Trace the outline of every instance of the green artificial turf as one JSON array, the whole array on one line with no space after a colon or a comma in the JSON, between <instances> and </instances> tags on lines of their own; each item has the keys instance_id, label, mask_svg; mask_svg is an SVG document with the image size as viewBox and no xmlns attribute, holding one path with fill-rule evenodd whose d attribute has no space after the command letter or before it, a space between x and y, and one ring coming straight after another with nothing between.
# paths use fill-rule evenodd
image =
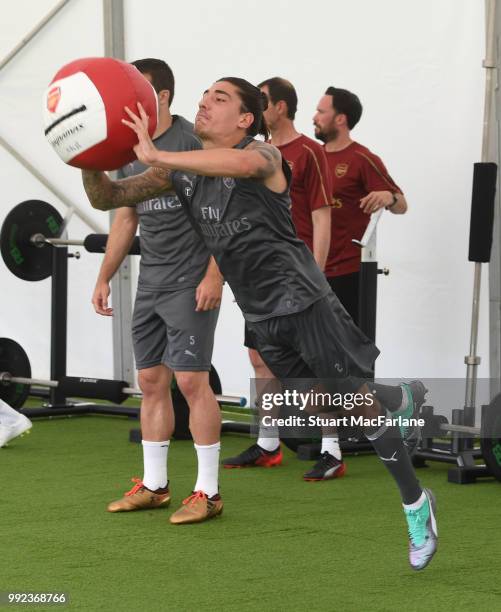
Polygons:
<instances>
[{"instance_id":1,"label":"green artificial turf","mask_svg":"<svg viewBox=\"0 0 501 612\"><path fill-rule=\"evenodd\" d=\"M121 417L88 417L36 420L32 433L0 450L0 591L66 591L72 602L64 609L117 611L275 611L290 610L358 612L501 610L501 562L500 529L501 483L490 481L464 486L446 483L446 464L435 464L420 472L422 481L437 493L440 550L427 570L414 572L408 567L406 528L395 485L374 456L347 457L347 477L338 481L303 483L301 474L310 463L300 462L287 450L284 467L269 469L221 470L221 491L225 505L223 516L199 525L171 526L167 518L194 486L195 460L192 442L174 441L170 448L169 469L173 499L170 509L117 514L106 513L106 504L129 488L129 477L142 475L141 445L128 443L128 430L137 423ZM222 456L232 455L246 447L249 440L244 436L224 435ZM38 610L57 610L58 606L32 606Z\"/></svg>"}]
</instances>

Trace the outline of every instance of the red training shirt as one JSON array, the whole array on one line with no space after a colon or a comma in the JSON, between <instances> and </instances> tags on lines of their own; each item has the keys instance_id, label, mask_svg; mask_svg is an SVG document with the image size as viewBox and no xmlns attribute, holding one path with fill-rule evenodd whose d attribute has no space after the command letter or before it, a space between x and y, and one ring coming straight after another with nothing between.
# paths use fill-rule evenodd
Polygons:
<instances>
[{"instance_id":1,"label":"red training shirt","mask_svg":"<svg viewBox=\"0 0 501 612\"><path fill-rule=\"evenodd\" d=\"M311 215L314 210L330 205L332 189L331 177L322 145L302 134L290 142L277 147L291 168L292 172L292 181L290 190L292 219L298 236L313 252L313 227Z\"/></svg>"},{"instance_id":2,"label":"red training shirt","mask_svg":"<svg viewBox=\"0 0 501 612\"><path fill-rule=\"evenodd\" d=\"M367 148L356 142L352 142L349 146L340 151L332 152L325 152L331 173L333 189L331 224L331 245L326 264L325 273L327 277L331 277L353 273L359 271L361 254L360 247L351 243L352 239L361 240L371 216L363 212L360 206L360 200L373 191L386 191L402 193L389 174L381 159Z\"/></svg>"}]
</instances>

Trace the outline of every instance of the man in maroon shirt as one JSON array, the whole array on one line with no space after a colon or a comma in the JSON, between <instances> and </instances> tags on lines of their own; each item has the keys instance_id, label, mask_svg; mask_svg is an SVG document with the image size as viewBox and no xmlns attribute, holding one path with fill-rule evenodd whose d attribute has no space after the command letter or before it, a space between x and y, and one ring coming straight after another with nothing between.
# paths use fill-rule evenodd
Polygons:
<instances>
[{"instance_id":1,"label":"man in maroon shirt","mask_svg":"<svg viewBox=\"0 0 501 612\"><path fill-rule=\"evenodd\" d=\"M298 101L295 89L289 81L279 77L264 80L259 86L268 101L268 107L264 115L271 134L271 143L279 149L292 170L291 197L291 213L298 237L304 241L312 252L319 267L324 270L330 244L331 220L331 198L332 188L330 174L323 149L318 143L297 131L293 125ZM253 465L266 466L279 465L282 460L278 428L261 426L257 443L239 455L222 461L225 467L243 467ZM256 379L270 379L274 377L263 361L255 347L254 339L246 326L245 335L245 344L249 349L249 356L255 372ZM325 451L331 451L332 440L329 436L324 439ZM334 472L341 476L344 470L337 464L329 477L333 477Z\"/></svg>"},{"instance_id":2,"label":"man in maroon shirt","mask_svg":"<svg viewBox=\"0 0 501 612\"><path fill-rule=\"evenodd\" d=\"M264 114L271 133L271 144L275 145L280 151L292 170L292 182L290 191L292 208L291 207L292 218L298 235L312 251L319 268L324 269L329 248L330 238L330 197L331 181L322 147L312 139L300 133L295 129L294 122L297 106L297 95L294 87L289 81L275 76L258 85L268 100L268 107Z\"/></svg>"},{"instance_id":3,"label":"man in maroon shirt","mask_svg":"<svg viewBox=\"0 0 501 612\"><path fill-rule=\"evenodd\" d=\"M407 203L401 190L391 177L381 159L364 146L351 139L350 132L358 122L362 113L362 106L358 97L354 94L344 89L329 87L320 101L313 119L315 127L315 136L326 144L324 148L331 172L333 187L331 242L325 270L326 276L333 290L355 322L358 324L360 248L352 243L352 239L360 240L370 220L370 215L383 207L395 214L404 214L407 209Z\"/></svg>"},{"instance_id":4,"label":"man in maroon shirt","mask_svg":"<svg viewBox=\"0 0 501 612\"><path fill-rule=\"evenodd\" d=\"M333 191L331 225L331 241L325 271L329 284L354 321L358 324L359 294L360 249L351 239L361 239L370 220L370 215L384 207L397 215L406 213L407 205L404 195L389 174L380 158L365 147L351 139L350 132L358 122L362 113L362 106L358 97L345 89L329 87L319 103L314 118L315 136L326 144L324 148L331 173ZM345 470L336 430L323 428L321 456L316 465L303 477L313 480L324 480L342 475Z\"/></svg>"}]
</instances>

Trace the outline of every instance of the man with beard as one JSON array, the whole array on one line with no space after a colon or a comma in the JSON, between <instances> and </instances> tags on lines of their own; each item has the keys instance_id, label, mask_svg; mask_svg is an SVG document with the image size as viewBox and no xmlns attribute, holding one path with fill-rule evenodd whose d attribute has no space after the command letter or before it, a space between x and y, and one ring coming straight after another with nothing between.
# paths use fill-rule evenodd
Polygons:
<instances>
[{"instance_id":1,"label":"man with beard","mask_svg":"<svg viewBox=\"0 0 501 612\"><path fill-rule=\"evenodd\" d=\"M333 193L331 235L331 244L325 268L326 277L331 287L354 321L358 324L359 291L360 248L352 243L352 239L360 240L370 220L370 215L383 208L395 214L404 214L407 209L407 202L401 190L391 177L381 159L367 148L352 139L350 132L357 124L362 114L362 106L358 97L350 91L329 86L318 105L314 116L315 136L326 144L324 148L331 172L333 187Z\"/></svg>"}]
</instances>

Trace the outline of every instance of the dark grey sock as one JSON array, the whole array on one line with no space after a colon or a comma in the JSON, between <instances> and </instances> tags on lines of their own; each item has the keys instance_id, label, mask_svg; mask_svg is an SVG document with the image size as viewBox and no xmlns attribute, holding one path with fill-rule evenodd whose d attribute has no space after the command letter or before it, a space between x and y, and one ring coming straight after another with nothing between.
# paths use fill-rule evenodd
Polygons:
<instances>
[{"instance_id":1,"label":"dark grey sock","mask_svg":"<svg viewBox=\"0 0 501 612\"><path fill-rule=\"evenodd\" d=\"M384 426L376 431L365 431L364 433L371 442L377 454L393 477L400 491L403 504L411 504L418 500L422 492L422 489L416 476L415 471L410 458L403 444L399 428L396 426Z\"/></svg>"},{"instance_id":2,"label":"dark grey sock","mask_svg":"<svg viewBox=\"0 0 501 612\"><path fill-rule=\"evenodd\" d=\"M400 386L393 386L378 384L380 383L369 382L368 385L371 391L375 392L376 397L384 407L393 412L399 410L403 400L402 389Z\"/></svg>"}]
</instances>

